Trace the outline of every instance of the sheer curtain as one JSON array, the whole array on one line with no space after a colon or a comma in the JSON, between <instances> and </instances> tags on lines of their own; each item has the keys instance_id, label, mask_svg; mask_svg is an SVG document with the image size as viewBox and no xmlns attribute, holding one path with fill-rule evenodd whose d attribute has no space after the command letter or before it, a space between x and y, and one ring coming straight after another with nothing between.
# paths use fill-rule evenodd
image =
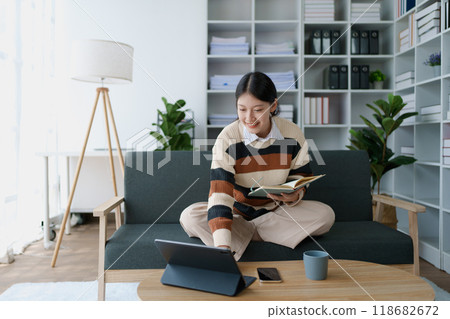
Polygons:
<instances>
[{"instance_id":1,"label":"sheer curtain","mask_svg":"<svg viewBox=\"0 0 450 319\"><path fill-rule=\"evenodd\" d=\"M42 234L41 223L43 216L43 201L42 197L43 177L43 165L36 153L49 150L56 144L55 129L55 103L51 89L54 85L54 0L24 0L18 1L0 0L0 125L1 133L0 148L1 152L0 179L0 262L10 262L12 253L20 253L31 242L39 238Z\"/></svg>"}]
</instances>

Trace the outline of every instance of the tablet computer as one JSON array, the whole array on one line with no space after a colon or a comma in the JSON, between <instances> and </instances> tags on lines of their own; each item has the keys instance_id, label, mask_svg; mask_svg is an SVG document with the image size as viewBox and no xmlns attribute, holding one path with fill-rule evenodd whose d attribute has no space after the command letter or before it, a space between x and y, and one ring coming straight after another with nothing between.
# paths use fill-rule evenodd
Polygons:
<instances>
[{"instance_id":1,"label":"tablet computer","mask_svg":"<svg viewBox=\"0 0 450 319\"><path fill-rule=\"evenodd\" d=\"M181 287L209 292L231 296L234 296L254 282L256 278L242 275L231 251L224 248L172 241L159 239L155 239L155 244L167 262L166 268L161 279L162 284Z\"/></svg>"}]
</instances>

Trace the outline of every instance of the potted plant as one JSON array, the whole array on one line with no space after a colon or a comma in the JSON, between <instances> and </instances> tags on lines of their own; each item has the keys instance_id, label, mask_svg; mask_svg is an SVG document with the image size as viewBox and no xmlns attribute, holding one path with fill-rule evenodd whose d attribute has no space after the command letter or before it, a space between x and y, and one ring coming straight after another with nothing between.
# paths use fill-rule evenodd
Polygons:
<instances>
[{"instance_id":1,"label":"potted plant","mask_svg":"<svg viewBox=\"0 0 450 319\"><path fill-rule=\"evenodd\" d=\"M369 80L372 84L373 82L374 89L381 89L383 88L383 84L386 78L385 74L384 74L379 70L377 68L377 70L370 73L369 78Z\"/></svg>"},{"instance_id":2,"label":"potted plant","mask_svg":"<svg viewBox=\"0 0 450 319\"><path fill-rule=\"evenodd\" d=\"M423 63L426 65L433 67L434 76L440 76L441 72L441 52L438 52L431 54L427 60Z\"/></svg>"},{"instance_id":3,"label":"potted plant","mask_svg":"<svg viewBox=\"0 0 450 319\"><path fill-rule=\"evenodd\" d=\"M152 125L157 126L159 130L157 131L151 131L149 134L162 144L157 150L193 150L191 136L185 132L195 127L192 121L185 121L186 113L189 109L181 110L187 103L183 100L179 100L175 102L175 104L168 103L166 98L162 97L163 103L164 101L166 112L164 113L157 109L160 120L158 123L152 123Z\"/></svg>"},{"instance_id":4,"label":"potted plant","mask_svg":"<svg viewBox=\"0 0 450 319\"><path fill-rule=\"evenodd\" d=\"M414 157L401 155L394 157L394 152L388 146L388 141L393 132L401 125L404 119L417 115L419 112L412 112L400 114L401 111L406 104L399 95L388 94L388 101L380 99L373 102L376 105L365 104L375 112L373 116L377 122L378 126L373 123L364 116L360 116L368 127L360 130L350 129L351 138L350 139L351 144L346 147L352 150L366 150L369 156L372 184L372 193L377 185L377 194L380 194L380 189L382 176L391 170L403 165L413 164L416 160ZM394 210L395 227L390 227L396 228L395 208Z\"/></svg>"}]
</instances>

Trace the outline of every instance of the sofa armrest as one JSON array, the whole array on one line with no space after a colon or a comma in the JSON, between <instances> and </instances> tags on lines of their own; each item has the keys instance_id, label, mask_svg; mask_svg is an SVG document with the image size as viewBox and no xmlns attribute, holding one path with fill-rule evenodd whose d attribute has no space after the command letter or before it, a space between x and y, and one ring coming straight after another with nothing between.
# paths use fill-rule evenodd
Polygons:
<instances>
[{"instance_id":1,"label":"sofa armrest","mask_svg":"<svg viewBox=\"0 0 450 319\"><path fill-rule=\"evenodd\" d=\"M417 214L422 213L426 211L425 207L421 205L383 195L374 194L373 199L376 203L376 209L374 217L374 221L381 222L382 215L381 217L382 205L387 205L396 207L404 209L408 211L409 231L409 236L411 237L413 244L413 256L414 260L413 273L418 276L420 275L419 258L419 248L418 225L418 221Z\"/></svg>"},{"instance_id":2,"label":"sofa armrest","mask_svg":"<svg viewBox=\"0 0 450 319\"><path fill-rule=\"evenodd\" d=\"M120 227L121 222L120 221L121 216L120 211L120 204L124 201L124 197L113 197L107 201L97 207L93 210L93 214L95 217L99 217L99 246L98 269L98 300L105 300L105 272L104 267L105 251L105 247L107 239L107 218L109 213L114 209L116 209L116 215L115 213L116 223L116 230Z\"/></svg>"},{"instance_id":3,"label":"sofa armrest","mask_svg":"<svg viewBox=\"0 0 450 319\"><path fill-rule=\"evenodd\" d=\"M414 213L421 213L426 211L425 207L421 205L413 203L403 200L397 198L393 198L388 196L376 194L374 194L373 197L373 201L382 203L390 206L394 206L400 208L410 211Z\"/></svg>"},{"instance_id":4,"label":"sofa armrest","mask_svg":"<svg viewBox=\"0 0 450 319\"><path fill-rule=\"evenodd\" d=\"M114 197L100 205L93 210L93 216L98 217L106 216L106 214L110 213L113 209L120 205L124 200L124 197Z\"/></svg>"}]
</instances>

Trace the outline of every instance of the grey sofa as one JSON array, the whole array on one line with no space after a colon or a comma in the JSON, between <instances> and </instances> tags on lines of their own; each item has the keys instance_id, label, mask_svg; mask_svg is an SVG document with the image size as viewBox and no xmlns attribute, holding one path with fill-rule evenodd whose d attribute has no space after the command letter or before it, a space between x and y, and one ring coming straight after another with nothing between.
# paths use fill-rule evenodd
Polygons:
<instances>
[{"instance_id":1,"label":"grey sofa","mask_svg":"<svg viewBox=\"0 0 450 319\"><path fill-rule=\"evenodd\" d=\"M166 263L154 245L154 239L158 238L193 243L202 243L198 238L189 238L179 224L179 216L184 208L195 202L207 201L209 189L210 152L201 152L176 151L171 153L159 152L128 152L126 158L124 197L116 197L94 209L94 216L100 217L99 288L99 300L104 298L105 282L130 281L142 280L149 269L164 268ZM311 167L314 174L326 174L326 177L312 184L304 199L321 201L331 206L335 210L336 222L328 233L314 238L305 240L293 249L266 242L251 242L240 261L268 261L301 259L305 250L324 248L334 259L350 259L395 265L419 274L418 251L417 213L425 211L425 207L396 199L377 195L372 196L370 190L369 160L365 151L322 151L319 158L312 157ZM410 236L372 220L372 200L377 200L379 209L386 204L404 208L410 213ZM124 202L124 223L106 240L106 219L110 212ZM322 158L325 165L319 165Z\"/></svg>"}]
</instances>

